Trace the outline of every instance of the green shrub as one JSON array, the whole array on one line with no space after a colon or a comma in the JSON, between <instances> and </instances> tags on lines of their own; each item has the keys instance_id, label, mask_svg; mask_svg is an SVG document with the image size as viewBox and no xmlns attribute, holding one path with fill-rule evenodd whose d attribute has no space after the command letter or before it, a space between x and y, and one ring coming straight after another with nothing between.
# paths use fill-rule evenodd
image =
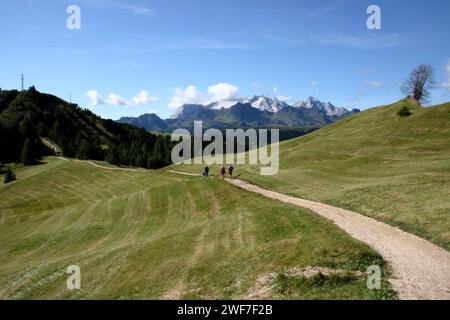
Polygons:
<instances>
[{"instance_id":1,"label":"green shrub","mask_svg":"<svg viewBox=\"0 0 450 320\"><path fill-rule=\"evenodd\" d=\"M8 183L16 180L16 177L14 173L11 169L11 168L8 167L6 173L5 177L4 178L4 183Z\"/></svg>"},{"instance_id":2,"label":"green shrub","mask_svg":"<svg viewBox=\"0 0 450 320\"><path fill-rule=\"evenodd\" d=\"M411 115L412 115L412 114L407 106L403 106L397 113L400 117L407 117Z\"/></svg>"}]
</instances>

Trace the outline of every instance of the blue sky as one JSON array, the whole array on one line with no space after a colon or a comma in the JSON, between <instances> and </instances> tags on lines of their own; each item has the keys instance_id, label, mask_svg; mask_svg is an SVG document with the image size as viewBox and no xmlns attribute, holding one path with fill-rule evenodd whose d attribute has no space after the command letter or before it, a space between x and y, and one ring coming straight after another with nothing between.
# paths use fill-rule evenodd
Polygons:
<instances>
[{"instance_id":1,"label":"blue sky","mask_svg":"<svg viewBox=\"0 0 450 320\"><path fill-rule=\"evenodd\" d=\"M311 95L344 107L367 108L401 99L399 87L414 66L421 63L430 63L435 67L437 86L433 93L433 104L450 100L450 1L360 0L299 1L295 0L194 0L190 1L98 0L16 0L4 2L0 5L0 31L2 42L0 53L0 87L7 89L20 88L20 74L24 72L26 85L35 85L38 90L54 94L68 100L71 93L73 101L107 118L117 119L121 116L136 116L149 112L156 112L162 117L169 117L182 102L199 102L231 97L264 94L294 101L303 100ZM367 30L367 7L372 4L381 7L382 30ZM67 7L74 4L81 8L81 30L66 29Z\"/></svg>"}]
</instances>

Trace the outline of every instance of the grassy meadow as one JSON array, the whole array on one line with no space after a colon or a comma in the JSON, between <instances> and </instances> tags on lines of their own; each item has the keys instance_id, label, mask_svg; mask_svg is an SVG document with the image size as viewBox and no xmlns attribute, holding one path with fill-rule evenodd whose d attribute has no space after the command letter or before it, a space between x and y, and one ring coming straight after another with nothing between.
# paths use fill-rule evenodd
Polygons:
<instances>
[{"instance_id":1,"label":"grassy meadow","mask_svg":"<svg viewBox=\"0 0 450 320\"><path fill-rule=\"evenodd\" d=\"M280 172L274 176L260 176L258 166L236 166L236 174L239 178L256 184L262 187L286 194L319 201L358 212L401 228L406 231L419 235L445 248L450 250L450 103L432 107L421 108L411 101L405 100L394 104L371 109L345 119L305 136L280 143ZM408 117L400 117L397 113L403 106L407 106L413 114ZM201 166L182 165L179 170L201 172ZM216 165L211 171L215 173L219 170Z\"/></svg>"},{"instance_id":2,"label":"grassy meadow","mask_svg":"<svg viewBox=\"0 0 450 320\"><path fill-rule=\"evenodd\" d=\"M364 271L372 264L382 265L385 277L389 272L381 257L369 247L353 239L334 225L307 210L281 203L244 191L219 180L179 175L162 170L135 172L103 169L88 163L49 157L40 166L14 167L18 180L12 183L0 185L0 299L232 299L249 297L283 299L365 299L396 298L386 281L381 291L369 291L366 287L366 277L355 275L354 271ZM77 264L81 269L81 290L68 290L66 286L66 267ZM291 272L306 267L319 267L349 271L329 276L318 275L308 278Z\"/></svg>"}]
</instances>

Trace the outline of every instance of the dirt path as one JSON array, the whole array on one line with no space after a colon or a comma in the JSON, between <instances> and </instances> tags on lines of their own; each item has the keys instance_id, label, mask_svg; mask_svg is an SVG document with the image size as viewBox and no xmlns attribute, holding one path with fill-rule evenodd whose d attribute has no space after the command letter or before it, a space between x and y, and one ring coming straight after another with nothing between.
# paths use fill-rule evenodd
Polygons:
<instances>
[{"instance_id":1,"label":"dirt path","mask_svg":"<svg viewBox=\"0 0 450 320\"><path fill-rule=\"evenodd\" d=\"M140 169L125 168L115 167L109 167L100 165L93 162L92 161L75 159L70 159L60 156L57 157L57 158L64 161L73 161L82 163L86 163L95 167L108 170L112 170L127 171L144 173L149 171L150 170Z\"/></svg>"},{"instance_id":2,"label":"dirt path","mask_svg":"<svg viewBox=\"0 0 450 320\"><path fill-rule=\"evenodd\" d=\"M62 154L61 149L59 146L49 139L47 138L40 137L40 139L44 146L45 146L50 150L51 150L53 154L58 155Z\"/></svg>"},{"instance_id":3,"label":"dirt path","mask_svg":"<svg viewBox=\"0 0 450 320\"><path fill-rule=\"evenodd\" d=\"M117 170L124 171L139 172L144 173L142 172L147 172L147 170L143 170L127 168L111 167L103 166L95 163L91 161L83 160L73 159L73 161L78 162L86 163L96 167L108 170ZM63 160L67 160L66 158L58 157Z\"/></svg>"},{"instance_id":4,"label":"dirt path","mask_svg":"<svg viewBox=\"0 0 450 320\"><path fill-rule=\"evenodd\" d=\"M421 238L403 231L399 229L354 212L313 201L305 200L264 189L240 180L226 180L232 184L248 191L260 194L264 196L301 207L307 208L330 220L353 237L369 245L381 254L393 269L393 275L389 280L398 294L400 299L443 299L450 300L450 252L443 249ZM197 174L193 174L171 171L177 173L193 176L200 176Z\"/></svg>"}]
</instances>

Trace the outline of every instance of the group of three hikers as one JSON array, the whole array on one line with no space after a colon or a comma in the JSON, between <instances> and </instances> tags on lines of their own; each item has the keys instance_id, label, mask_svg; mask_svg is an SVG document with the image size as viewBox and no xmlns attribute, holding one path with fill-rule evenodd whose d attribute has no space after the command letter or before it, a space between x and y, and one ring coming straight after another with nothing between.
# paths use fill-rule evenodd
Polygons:
<instances>
[{"instance_id":1,"label":"group of three hikers","mask_svg":"<svg viewBox=\"0 0 450 320\"><path fill-rule=\"evenodd\" d=\"M233 178L233 172L234 168L231 163L228 167L228 172L230 180L231 179ZM223 180L225 178L226 170L224 165L222 165L220 169L220 175ZM208 177L209 177L209 167L205 167L203 174L203 176Z\"/></svg>"}]
</instances>

